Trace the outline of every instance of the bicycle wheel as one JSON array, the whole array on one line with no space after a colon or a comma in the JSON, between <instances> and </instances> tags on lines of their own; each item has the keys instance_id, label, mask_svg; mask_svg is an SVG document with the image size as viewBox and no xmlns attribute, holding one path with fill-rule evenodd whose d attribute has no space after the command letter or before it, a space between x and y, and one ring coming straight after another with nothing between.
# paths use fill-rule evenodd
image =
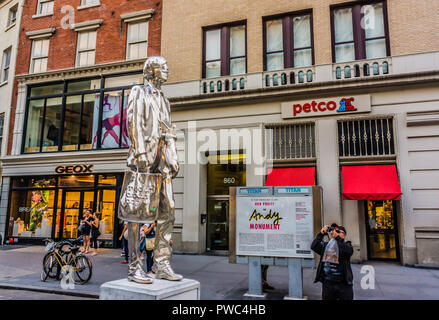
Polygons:
<instances>
[{"instance_id":1,"label":"bicycle wheel","mask_svg":"<svg viewBox=\"0 0 439 320\"><path fill-rule=\"evenodd\" d=\"M92 275L92 264L89 258L85 256L81 255L77 256L76 256L74 260L72 260L70 264L73 268L73 279L76 284L83 284L87 283L90 279Z\"/></svg>"},{"instance_id":2,"label":"bicycle wheel","mask_svg":"<svg viewBox=\"0 0 439 320\"><path fill-rule=\"evenodd\" d=\"M57 279L59 276L61 269L59 264L53 253L48 253L44 256L43 261L43 269L41 275L41 280L46 282L47 278Z\"/></svg>"}]
</instances>

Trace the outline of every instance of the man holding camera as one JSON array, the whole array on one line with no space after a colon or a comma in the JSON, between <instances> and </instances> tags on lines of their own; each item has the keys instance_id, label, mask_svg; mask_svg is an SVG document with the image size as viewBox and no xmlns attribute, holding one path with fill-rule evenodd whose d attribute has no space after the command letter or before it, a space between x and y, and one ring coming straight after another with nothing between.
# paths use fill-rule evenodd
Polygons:
<instances>
[{"instance_id":1,"label":"man holding camera","mask_svg":"<svg viewBox=\"0 0 439 320\"><path fill-rule=\"evenodd\" d=\"M339 226L334 222L330 227L326 225L320 231L312 243L311 248L313 251L320 255L320 261L317 270L316 277L314 282L322 282L322 300L353 300L353 276L350 263L350 259L353 253L353 249L350 241L345 241L346 234L346 230L343 226ZM331 237L329 242L324 242L324 236L329 233Z\"/></svg>"}]
</instances>

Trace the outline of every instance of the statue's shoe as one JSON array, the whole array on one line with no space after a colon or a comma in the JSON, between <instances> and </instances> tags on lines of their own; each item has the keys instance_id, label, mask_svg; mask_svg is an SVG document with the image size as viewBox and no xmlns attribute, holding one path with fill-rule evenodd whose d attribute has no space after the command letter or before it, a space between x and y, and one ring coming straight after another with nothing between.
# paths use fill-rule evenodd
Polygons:
<instances>
[{"instance_id":1,"label":"statue's shoe","mask_svg":"<svg viewBox=\"0 0 439 320\"><path fill-rule=\"evenodd\" d=\"M128 276L128 280L131 281L142 284L152 284L153 282L153 278L152 278L145 273L141 267L141 265L136 265L134 266L130 266Z\"/></svg>"},{"instance_id":2,"label":"statue's shoe","mask_svg":"<svg viewBox=\"0 0 439 320\"><path fill-rule=\"evenodd\" d=\"M164 265L158 266L158 268L156 272L156 279L163 279L171 281L179 281L183 279L183 276L174 272L170 265L166 264Z\"/></svg>"}]
</instances>

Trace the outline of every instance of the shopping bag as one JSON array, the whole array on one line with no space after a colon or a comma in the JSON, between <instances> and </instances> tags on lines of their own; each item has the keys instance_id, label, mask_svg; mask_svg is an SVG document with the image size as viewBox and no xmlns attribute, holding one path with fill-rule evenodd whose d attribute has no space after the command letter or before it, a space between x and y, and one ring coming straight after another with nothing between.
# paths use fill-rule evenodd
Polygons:
<instances>
[{"instance_id":1,"label":"shopping bag","mask_svg":"<svg viewBox=\"0 0 439 320\"><path fill-rule=\"evenodd\" d=\"M124 177L119 205L118 217L124 221L148 223L154 222L157 218L160 196L161 181L162 177L160 173L146 173L129 170L127 170Z\"/></svg>"}]
</instances>

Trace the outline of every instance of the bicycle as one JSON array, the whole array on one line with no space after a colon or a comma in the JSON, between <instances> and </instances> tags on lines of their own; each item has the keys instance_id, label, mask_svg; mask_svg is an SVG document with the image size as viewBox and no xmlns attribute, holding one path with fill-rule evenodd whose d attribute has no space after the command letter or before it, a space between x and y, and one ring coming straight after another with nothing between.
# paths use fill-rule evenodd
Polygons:
<instances>
[{"instance_id":1,"label":"bicycle","mask_svg":"<svg viewBox=\"0 0 439 320\"><path fill-rule=\"evenodd\" d=\"M65 274L70 266L70 272L73 272L73 280L75 284L84 284L88 282L92 275L92 263L90 259L81 253L78 253L79 249L78 243L79 245L82 236L74 240L64 240L59 242L55 242L50 239L46 239L46 253L43 259L43 268L41 274L41 280L45 281L50 278L61 280L61 273ZM62 248L67 245L68 247L68 251L66 251Z\"/></svg>"}]
</instances>

